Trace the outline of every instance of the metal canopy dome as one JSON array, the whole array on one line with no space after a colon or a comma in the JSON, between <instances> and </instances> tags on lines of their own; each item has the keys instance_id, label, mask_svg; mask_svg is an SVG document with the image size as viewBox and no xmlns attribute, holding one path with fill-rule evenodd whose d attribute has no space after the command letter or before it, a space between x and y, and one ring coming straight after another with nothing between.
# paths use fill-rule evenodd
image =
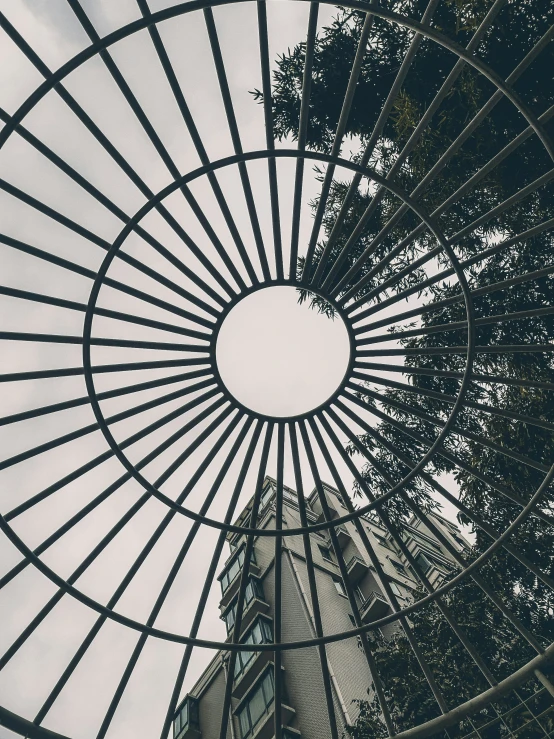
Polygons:
<instances>
[{"instance_id":1,"label":"metal canopy dome","mask_svg":"<svg viewBox=\"0 0 554 739\"><path fill-rule=\"evenodd\" d=\"M21 140L118 221L116 237L107 239L83 210L81 223L37 198L19 182L1 179L1 190L56 224L60 238L87 240L100 255L93 267L4 233L0 237L3 247L25 255L33 287L1 286L0 294L13 300L14 312L6 312L0 336L4 348L32 344L34 353L21 349L24 365L0 375L2 386L25 395L26 409L2 415L0 422L14 439L28 439L30 424L75 414L73 426L42 425L39 440L1 455L2 485L21 484L23 498L0 517L3 534L22 556L0 578L3 589L34 569L53 584L50 598L30 616L0 659L0 667L6 671L62 599L74 599L93 614L92 626L31 716L8 704L0 712L0 724L26 737L62 737L48 727L48 714L104 624L113 622L129 629L138 639L96 735L106 734L147 642L168 641L181 656L159 735L167 737L194 647L228 651L235 660L248 572L243 568L233 638L227 642L200 636L203 616L227 534L246 534L246 564L257 536L271 537L276 545L274 643L251 647L275 652L275 671L280 671L282 651L316 646L324 657L327 644L360 636L391 738L425 737L459 723L537 676L546 692L554 690L542 671L554 652L525 627L479 573L501 549L552 590L554 581L509 541L530 516L553 526L547 504L554 468L480 436L472 437L487 452L505 455L539 471L544 477L531 498L513 495L502 479L491 479L444 448L449 439L460 433L459 419L468 408L533 428L554 430L553 421L475 402L469 390L478 384L504 384L552 392L554 385L527 378L482 375L474 371L475 358L485 353L552 352L554 344L481 346L480 327L554 313L554 308L533 307L535 281L554 274L552 265L475 290L469 276L472 266L554 227L554 220L538 223L525 233L496 240L485 253L461 260L456 245L554 179L554 148L545 131L552 107L538 118L512 89L529 65L538 63L554 32L550 28L505 81L479 58L479 46L505 2L495 0L465 49L432 25L433 1L422 21L405 17L376 4L350 2L343 6L367 14L331 153L307 149L313 57L321 3L310 2L298 137L294 145L275 143L273 120L267 3L191 0L152 13L145 0L136 0L142 16L100 38L79 2L68 0L91 44L52 71L5 15L0 15L2 29L44 79L11 114L1 110L0 148ZM341 385L321 406L295 417L267 417L246 407L225 387L216 362L216 337L227 314L246 296L273 285L303 288L324 299L343 320L350 338L350 361ZM356 626L346 632L322 633L317 592L311 592L318 634L310 640L290 643L281 641L280 550L288 537L319 531L331 536L343 576L345 568L336 529L347 520L356 524L393 613L363 625L348 577L344 578ZM359 185L371 188L373 208L386 192L397 199L390 226L410 212L419 224L397 248L398 254L422 234L431 234L435 245L404 271L425 270L425 278L402 291L390 293L391 280L374 289L362 269L377 243L353 263L345 277L337 276L371 215L371 204L341 252L330 241L316 260L316 251L333 177L341 175L351 182L339 222ZM215 69L232 148L210 160L164 43L162 29L193 16L205 24L211 55L200 62ZM170 174L172 183L155 192L70 92L73 76L89 63L104 64ZM410 31L411 42L363 158L352 160L340 153L373 19ZM43 101L57 95L137 189L142 203L135 212L125 210L41 140L40 126L28 124ZM170 87L201 165L181 172L116 64L117 47L140 33L149 35L160 64L160 82ZM367 164L422 40L441 46L453 56L441 87L425 112L412 141L390 172L375 171ZM368 636L385 623L400 622L437 703L437 719L400 732L393 723ZM536 655L505 680L496 681L444 602L444 597L463 580L471 579ZM395 176L459 76L469 66L496 90L413 192L405 192ZM235 60L221 51L219 15L222 10L246 6L257 22L266 147L252 150L235 110L228 78ZM447 705L411 629L411 613L434 602L490 686L457 705ZM420 195L458 153L495 105L506 100L519 111L527 127L431 214L420 202ZM511 197L455 234L446 236L443 214L529 138L542 143L546 174L529 184L520 172ZM78 581L153 498L166 512L109 598L95 596ZM384 504L398 499L431 530L460 566L458 572L434 589L406 547ZM189 630L170 631L156 622L182 568L190 562L196 536L203 536L208 527L218 535ZM450 410L434 419L418 407L418 397L434 394L407 381L416 374L401 339L433 332L437 347L412 351L421 355L459 354L460 372L444 371L458 389L438 397ZM130 617L118 604L158 541L168 536L173 520L185 521L188 531L147 615ZM441 455L519 508L508 528L497 530L461 502L429 469ZM404 607L393 593L359 519L368 512L379 518L412 566L426 595ZM423 480L436 499L450 503L490 540L490 547L471 561L452 547L411 492L411 483ZM141 493L130 498L72 573L47 554L130 480ZM280 526L284 480L288 475L302 502L310 479L324 501L322 479L338 488L348 513L310 525L300 502L302 528L282 530ZM73 483L96 486L96 496L74 508L42 542L26 536L18 519L34 509L55 511L60 492ZM464 320L428 329L402 325L424 314L424 307L403 301L446 279L454 286L450 302L464 306ZM529 303L526 311L481 317L478 298L514 285L529 286ZM402 410L436 428L433 438L396 419L378 389L397 386L414 398ZM301 237L301 217L311 218L303 192L303 177L315 164L323 169L321 196L306 244ZM263 480L274 471L277 482L277 529L256 528ZM58 308L59 332L31 331L17 306L29 303ZM387 422L425 447L425 453L410 459L376 430L376 421ZM219 180L230 170L236 171L247 220L237 222ZM361 434L387 450L409 469L400 481L381 468ZM49 380L80 377L87 393L51 403ZM194 187L206 179L226 232L221 238ZM388 485L388 491L376 493L344 446L351 445ZM54 265L60 284L78 278L86 287L86 300L40 278L45 265ZM85 440L70 466L53 475L65 445ZM253 192L250 165L267 167L268 193ZM232 523L240 511L237 503L254 495L249 524ZM82 352L82 364L64 363L69 354L55 354L67 344ZM178 250L152 227L154 216L177 238ZM364 496L359 506L344 481L346 469ZM190 457L196 461L181 477L179 491L167 486ZM466 344L452 347L446 336L453 329L465 331ZM116 463L115 478L104 486L97 469ZM329 690L327 718L333 736L338 736ZM261 196L267 203L268 238L258 209ZM190 221L175 216L178 203L187 201ZM192 237L187 224L194 219L204 236ZM130 419L132 433L124 436L117 425ZM231 684L229 680L223 713L229 716ZM114 398L131 403L108 412ZM153 267L148 250L169 269ZM330 685L325 658L321 660L324 684ZM72 332L74 316L81 316L81 331ZM144 402L134 403L133 394L147 392ZM418 370L421 375L440 376L440 370ZM372 270L376 276L387 266L385 259ZM276 703L280 701L280 681L275 681ZM445 266L437 272L437 254ZM194 490L203 490L196 506Z\"/></svg>"}]
</instances>

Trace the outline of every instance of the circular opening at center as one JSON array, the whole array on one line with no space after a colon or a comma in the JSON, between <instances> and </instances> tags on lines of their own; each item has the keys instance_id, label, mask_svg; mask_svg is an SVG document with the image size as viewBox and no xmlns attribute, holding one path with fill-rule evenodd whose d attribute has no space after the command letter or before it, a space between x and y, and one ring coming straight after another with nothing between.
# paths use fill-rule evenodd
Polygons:
<instances>
[{"instance_id":1,"label":"circular opening at center","mask_svg":"<svg viewBox=\"0 0 554 739\"><path fill-rule=\"evenodd\" d=\"M296 288L279 286L265 288L249 295L233 307L222 323L217 340L216 359L220 375L228 390L240 403L258 413L281 417L301 415L321 405L338 389L348 368L350 353L349 335L343 320L336 312L332 318L321 313L307 302L299 304L299 293Z\"/></svg>"}]
</instances>

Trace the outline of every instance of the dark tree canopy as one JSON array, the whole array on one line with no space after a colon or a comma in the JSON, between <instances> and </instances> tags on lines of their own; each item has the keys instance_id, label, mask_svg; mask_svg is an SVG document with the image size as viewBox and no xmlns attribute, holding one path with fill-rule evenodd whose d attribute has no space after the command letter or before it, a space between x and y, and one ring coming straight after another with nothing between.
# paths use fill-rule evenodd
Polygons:
<instances>
[{"instance_id":1,"label":"dark tree canopy","mask_svg":"<svg viewBox=\"0 0 554 739\"><path fill-rule=\"evenodd\" d=\"M478 345L546 345L554 339L554 281L551 273L489 290L489 286L554 265L553 233L546 228L523 238L519 235L553 218L554 188L548 178L520 201L503 207L506 200L550 171L553 164L537 135L528 136L495 166L491 166L474 181L474 185L443 204L528 126L514 105L501 96L450 159L413 196L430 213L436 210L439 223L461 260L470 260L466 272L471 289L482 291L474 299ZM474 374L507 378L508 382L471 382L467 398L482 407L465 409L429 471L454 475L465 510L500 532L508 526L536 490L554 459L554 441L551 429L505 417L501 409L545 420L554 418L554 367L550 351L477 353ZM414 330L395 341L407 350L466 345L465 310L458 283L451 277L432 279L451 266L442 252L416 269L411 265L437 246L434 237L424 228L407 240L420 221L409 211L378 237L401 203L389 193L375 197L375 187L360 184L339 230L333 230L351 179L337 168L330 190L311 275L330 240L331 256L338 256L370 203L374 210L334 280L336 285L370 245L369 255L356 277L342 286L342 295L363 276L368 280L355 297L366 297L369 308L397 296L418 298L418 313L395 326L383 322L382 332ZM432 41L423 38L378 139L375 135L369 165L385 176L400 156L404 159L393 180L411 194L494 93L496 88L480 73L466 65L408 155L401 153L457 59L453 54ZM453 404L436 396L456 394L460 380L424 371L464 372L464 354L413 354L402 357L407 369L394 382L369 378L359 398L390 415L375 424L385 446L369 435L361 438L372 459L364 468L364 476L376 493L389 489L379 465L397 482L429 446ZM326 152L331 150L365 14L338 8L333 22L316 36L307 147ZM345 134L360 161L412 39L413 33L375 18ZM478 48L478 54L503 80L509 76L554 22L554 6L547 0L506 1ZM447 600L499 679L530 659L504 619L469 582L451 591ZM398 634L390 643L376 641L379 663L399 730L435 716L437 709L405 636ZM485 572L516 614L548 643L552 640L553 594L514 558L501 553ZM432 607L414 614L414 629L447 696L459 703L469 674L482 677L439 611ZM297 137L306 46L301 44L279 56L273 88L275 130L280 139ZM541 116L554 104L554 43L550 42L513 82L514 90L535 115ZM465 48L492 4L489 0L447 0L436 4L431 24ZM538 517L529 517L511 538L513 544L545 572L554 571L554 527ZM364 704L354 735L359 738L385 735L376 700ZM383 0L386 7L420 20L428 7L423 0ZM416 477L410 488L417 502L432 507L438 497L426 481ZM471 556L478 556L492 541L468 514L460 514L461 521L474 527L476 542ZM543 314L488 322L490 317L539 309ZM319 297L304 291L301 296L321 311L331 310ZM554 514L553 498L546 495L540 508L545 518ZM554 134L554 121L548 112L543 120L546 134ZM508 728L498 722L487 736L504 736ZM496 207L499 212L476 227L467 227ZM458 320L463 326L446 331L435 328ZM403 515L407 510L390 503L389 514ZM535 387L518 386L518 380L532 380ZM519 737L540 736L533 727ZM484 621L494 628L485 632L479 628ZM497 414L486 411L484 405L501 410Z\"/></svg>"}]
</instances>

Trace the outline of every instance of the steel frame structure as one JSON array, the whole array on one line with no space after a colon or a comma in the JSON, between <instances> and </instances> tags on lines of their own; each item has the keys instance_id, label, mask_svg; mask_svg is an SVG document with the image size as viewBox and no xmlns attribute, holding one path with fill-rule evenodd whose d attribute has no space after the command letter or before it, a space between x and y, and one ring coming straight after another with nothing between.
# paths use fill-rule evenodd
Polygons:
<instances>
[{"instance_id":1,"label":"steel frame structure","mask_svg":"<svg viewBox=\"0 0 554 739\"><path fill-rule=\"evenodd\" d=\"M554 422L480 404L466 398L471 383L501 383L554 390L548 383L474 373L475 356L486 353L553 352L554 344L479 346L478 326L554 313L553 307L483 318L475 317L475 298L554 274L551 266L475 290L469 286L466 272L472 265L554 227L554 218L491 246L483 253L461 261L454 247L467 236L554 179L554 167L452 237L445 237L438 218L529 138L538 137L546 157L554 161L554 148L543 126L554 114L552 106L538 118L513 90L514 83L554 38L551 27L504 81L478 57L479 45L506 0L496 0L465 49L431 26L438 0L431 0L421 21L394 13L377 4L351 0L344 6L366 14L331 152L323 155L306 147L319 2L310 2L297 148L275 147L266 0L256 1L267 148L245 152L232 100L213 10L242 0L193 0L151 13L146 0L137 0L142 17L101 39L78 0L67 0L90 40L89 46L52 72L6 17L0 13L0 26L45 79L13 115L1 109L0 149L12 136L19 136L123 223L113 244L6 181L0 180L1 189L106 252L97 272L3 234L1 243L91 281L88 304L3 286L0 294L84 314L82 336L0 331L0 340L81 345L83 366L0 374L2 383L35 382L56 377L84 376L88 395L0 418L1 426L18 423L90 404L96 421L1 461L0 470L8 469L100 430L109 448L0 517L1 530L24 558L0 579L3 588L28 567L34 567L56 586L57 591L0 659L2 670L65 595L76 599L96 613L97 620L32 721L0 708L0 723L27 737L62 739L41 724L105 622L112 620L138 632L139 638L96 737L104 738L148 638L156 638L186 646L160 736L166 738L195 646L228 651L230 675L240 647L241 617L255 535L275 540L274 643L251 647L275 652L275 672L279 675L284 650L315 647L319 650L331 735L339 739L325 648L331 643L360 636L389 735L396 739L428 736L472 715L535 676L542 683L541 694L554 692L541 669L554 655L554 644L544 645L528 631L479 573L500 548L531 571L547 588L554 588L554 580L510 544L510 537L530 515L552 526L553 519L541 506L554 478L553 468L474 435L483 446L545 473L533 497L523 500L443 448L450 434L470 435L456 424L465 407L553 431ZM268 417L246 408L226 388L216 362L216 342L223 320L237 303L254 292L274 285L308 289L329 302L348 328L351 361L339 389L321 406L296 417ZM433 394L451 406L446 420L430 418L415 405L403 405L414 418L430 422L438 429L435 438L422 437L362 399L362 395L382 402L384 396L366 386L367 382L434 397L432 392L371 374L372 370L410 375L441 372L388 363L385 358L408 355L406 348L382 348L382 343L425 334L419 328L368 336L367 332L423 315L425 307L401 311L399 301L452 276L460 289L447 303L464 305L465 320L432 328L437 333L463 328L468 336L465 345L435 350L465 357L464 371L443 373L459 382L457 395ZM203 14L233 147L231 155L211 162L159 32L159 25L190 13ZM155 194L64 86L71 73L98 54L173 178L172 184ZM134 215L125 212L30 131L24 121L42 99L55 91L147 201ZM140 31L148 32L202 166L182 175L110 54L112 46ZM375 17L412 31L413 39L360 161L354 164L340 155L371 27ZM423 39L439 44L458 58L391 170L383 175L368 166L373 152ZM441 712L428 723L398 732L393 722L368 635L382 625L399 622ZM442 598L465 578L471 578L537 656L505 680L497 681ZM394 179L466 65L485 77L497 90L412 192L404 192ZM410 626L410 614L434 602L491 688L455 708L448 706ZM498 102L508 100L526 120L527 127L431 214L417 201ZM167 506L167 513L107 603L96 601L77 586L78 579L152 497ZM16 532L11 521L114 457L124 469L119 478L33 550ZM131 478L145 491L68 578L61 577L41 556ZM219 537L189 634L173 633L156 627L156 620L201 526L215 527ZM231 532L246 534L246 550L232 640L218 643L197 636L226 536ZM285 537L299 535L304 539L316 636L301 642L283 642L281 635L281 554ZM117 604L175 516L187 517L193 524L145 622L118 613ZM426 470L436 455L447 457L521 509L505 531L496 531L433 478ZM356 626L345 632L324 635L309 540L314 531L326 532L334 545ZM382 505L397 496L430 530L458 563L460 571L441 587L432 587ZM393 613L369 624L363 624L337 540L337 527L349 520L355 524ZM491 541L489 548L471 563L456 551L406 489L418 478L472 521ZM360 520L370 511L379 517L411 565L427 595L404 608L395 597ZM438 245L405 271L421 268L441 253L451 266L410 288L378 301L391 284L363 292L369 280L422 234L431 234ZM302 273L297 273L303 174L308 162L327 165ZM238 168L257 257L248 252L217 177L226 167ZM384 229L339 281L337 276L386 192L397 198L398 208ZM183 195L228 272L217 269L164 203L175 192ZM351 173L353 179L319 262L313 262L334 175L340 169ZM279 159L292 159L296 165L289 258L283 249L277 169ZM262 235L247 163L267 161L273 240L269 248ZM130 296L188 323L162 321L101 307L99 297L106 287ZM183 358L98 365L93 362L93 346L179 352ZM109 276L115 259L169 289L188 305L185 309ZM276 530L256 528L263 481L272 447L277 457ZM420 225L364 277L360 271L387 233L408 211L416 215ZM172 342L113 338L95 335L96 317L173 334ZM366 211L336 258L332 253L359 185L366 181L377 185ZM131 233L139 237L184 276L183 283L170 280L124 250ZM291 454L302 527L281 529L285 454ZM201 177L207 178L231 237L223 244L190 188ZM112 416L104 415L103 400L183 382L186 386ZM410 459L374 429L375 419L384 420L428 447L421 459ZM96 389L98 376L164 368L179 373L102 392ZM183 404L121 441L112 430L117 423L177 399ZM176 499L161 491L164 484L205 441L210 448ZM360 433L368 435L410 469L400 482L394 480L359 440ZM386 494L376 496L345 450L342 434L390 485ZM186 423L137 463L130 460L126 450L180 417ZM232 524L247 473L257 463L257 484L248 526ZM183 243L183 258L169 249L142 224L155 210ZM242 463L228 508L221 520L209 512L236 456ZM323 491L319 458L323 458L348 512L332 521ZM326 520L309 525L303 498L306 469L314 479ZM187 446L154 482L145 471L150 463L184 438ZM187 498L209 468L218 472L199 511L187 506ZM347 467L368 499L356 509L336 467L338 461ZM220 737L226 737L233 684L228 680ZM210 285L191 267L190 256L201 262L213 281ZM232 448L221 463L217 456L231 439ZM280 705L281 681L275 680L275 704ZM275 710L275 736L280 739L283 730ZM393 305L394 314L380 319L379 313Z\"/></svg>"}]
</instances>

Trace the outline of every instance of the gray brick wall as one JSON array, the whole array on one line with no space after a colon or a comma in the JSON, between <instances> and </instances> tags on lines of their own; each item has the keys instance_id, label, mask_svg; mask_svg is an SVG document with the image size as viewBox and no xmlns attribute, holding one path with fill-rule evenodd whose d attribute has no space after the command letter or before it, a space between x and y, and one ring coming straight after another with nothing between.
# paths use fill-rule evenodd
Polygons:
<instances>
[{"instance_id":1,"label":"gray brick wall","mask_svg":"<svg viewBox=\"0 0 554 739\"><path fill-rule=\"evenodd\" d=\"M204 739L219 738L226 682L224 673L222 667L206 690L199 696L199 710L201 731ZM231 731L229 727L227 734L227 739L231 739Z\"/></svg>"}]
</instances>

